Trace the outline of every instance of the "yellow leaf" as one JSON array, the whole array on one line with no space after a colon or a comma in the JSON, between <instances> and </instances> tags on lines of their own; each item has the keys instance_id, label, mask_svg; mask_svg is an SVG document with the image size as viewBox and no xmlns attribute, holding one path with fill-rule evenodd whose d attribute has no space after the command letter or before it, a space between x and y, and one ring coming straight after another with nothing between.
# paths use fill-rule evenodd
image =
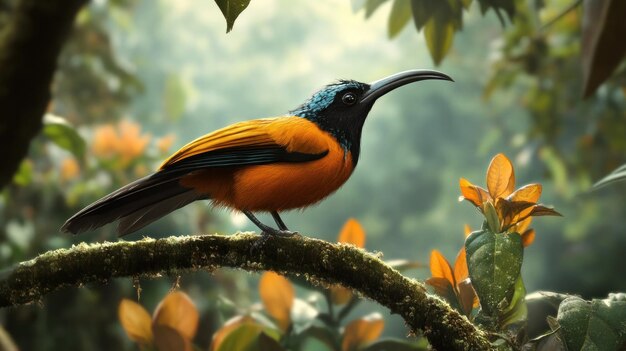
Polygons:
<instances>
[{"instance_id":1,"label":"yellow leaf","mask_svg":"<svg viewBox=\"0 0 626 351\"><path fill-rule=\"evenodd\" d=\"M469 201L477 207L481 208L484 202L489 201L490 197L486 190L478 186L474 185L465 178L461 178L459 182L462 198Z\"/></svg>"},{"instance_id":2,"label":"yellow leaf","mask_svg":"<svg viewBox=\"0 0 626 351\"><path fill-rule=\"evenodd\" d=\"M519 201L536 203L539 199L542 191L542 187L541 184L529 184L520 188L508 196L507 199L511 201L517 202Z\"/></svg>"},{"instance_id":3,"label":"yellow leaf","mask_svg":"<svg viewBox=\"0 0 626 351\"><path fill-rule=\"evenodd\" d=\"M456 284L455 279L450 265L443 255L437 250L432 250L430 258L430 268L432 277L436 277L443 278L449 281L453 288Z\"/></svg>"},{"instance_id":4,"label":"yellow leaf","mask_svg":"<svg viewBox=\"0 0 626 351\"><path fill-rule=\"evenodd\" d=\"M131 340L143 345L152 345L153 337L151 326L151 318L148 312L140 305L128 299L123 299L118 308L118 315L123 328Z\"/></svg>"},{"instance_id":5,"label":"yellow leaf","mask_svg":"<svg viewBox=\"0 0 626 351\"><path fill-rule=\"evenodd\" d=\"M515 184L515 179L513 167L509 159L503 154L497 154L491 161L487 171L487 186L490 196L494 199L507 196L513 192Z\"/></svg>"},{"instance_id":6,"label":"yellow leaf","mask_svg":"<svg viewBox=\"0 0 626 351\"><path fill-rule=\"evenodd\" d=\"M248 316L236 316L226 322L220 329L216 331L212 338L211 346L209 350L214 351L219 350L222 343L225 339L233 330L237 329L240 325L248 323L252 324L256 323L252 317Z\"/></svg>"},{"instance_id":7,"label":"yellow leaf","mask_svg":"<svg viewBox=\"0 0 626 351\"><path fill-rule=\"evenodd\" d=\"M192 347L191 340L184 337L176 330L168 326L164 325L153 325L154 341L155 346L158 351L193 351Z\"/></svg>"},{"instance_id":8,"label":"yellow leaf","mask_svg":"<svg viewBox=\"0 0 626 351\"><path fill-rule=\"evenodd\" d=\"M154 314L154 325L166 326L176 331L183 337L190 340L195 336L198 324L199 317L197 309L189 297L183 292L178 291L169 294L163 299L157 307Z\"/></svg>"},{"instance_id":9,"label":"yellow leaf","mask_svg":"<svg viewBox=\"0 0 626 351\"><path fill-rule=\"evenodd\" d=\"M466 252L464 246L459 252L456 258L454 269L454 275L455 281L458 285L462 280L466 279L469 275L466 257Z\"/></svg>"},{"instance_id":10,"label":"yellow leaf","mask_svg":"<svg viewBox=\"0 0 626 351\"><path fill-rule=\"evenodd\" d=\"M365 247L365 240L366 238L364 230L360 223L356 219L350 218L346 222L340 232L338 238L338 242L343 243L349 243L361 248Z\"/></svg>"},{"instance_id":11,"label":"yellow leaf","mask_svg":"<svg viewBox=\"0 0 626 351\"><path fill-rule=\"evenodd\" d=\"M363 318L352 321L346 327L343 334L342 351L355 351L365 344L375 340L380 336L384 327L384 321L379 313L375 313Z\"/></svg>"},{"instance_id":12,"label":"yellow leaf","mask_svg":"<svg viewBox=\"0 0 626 351\"><path fill-rule=\"evenodd\" d=\"M351 290L339 285L334 285L330 287L330 294L332 303L337 305L341 305L345 304L350 301L353 295L352 294Z\"/></svg>"},{"instance_id":13,"label":"yellow leaf","mask_svg":"<svg viewBox=\"0 0 626 351\"><path fill-rule=\"evenodd\" d=\"M522 234L522 243L524 247L527 247L533 243L535 238L535 230L533 229L529 229Z\"/></svg>"},{"instance_id":14,"label":"yellow leaf","mask_svg":"<svg viewBox=\"0 0 626 351\"><path fill-rule=\"evenodd\" d=\"M295 295L294 288L287 279L276 273L267 271L263 274L260 280L259 287L260 296L267 313L275 319L281 330L285 331L289 326L291 321L290 316L291 309L293 305Z\"/></svg>"}]
</instances>

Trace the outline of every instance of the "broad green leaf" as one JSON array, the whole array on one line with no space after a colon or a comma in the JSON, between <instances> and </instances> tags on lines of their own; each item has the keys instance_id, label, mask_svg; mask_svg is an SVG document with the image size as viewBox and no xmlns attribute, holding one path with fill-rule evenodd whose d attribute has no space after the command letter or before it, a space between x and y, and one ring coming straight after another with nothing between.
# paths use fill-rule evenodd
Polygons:
<instances>
[{"instance_id":1,"label":"broad green leaf","mask_svg":"<svg viewBox=\"0 0 626 351\"><path fill-rule=\"evenodd\" d=\"M366 0L365 7L365 17L368 18L384 3L389 0Z\"/></svg>"},{"instance_id":2,"label":"broad green leaf","mask_svg":"<svg viewBox=\"0 0 626 351\"><path fill-rule=\"evenodd\" d=\"M516 233L508 233L496 234L489 230L483 230L471 234L466 240L465 244L469 274L474 288L480 300L482 312L491 317L499 316L501 311L505 310L513 296L515 284L519 276L523 259L523 249L520 236Z\"/></svg>"},{"instance_id":3,"label":"broad green leaf","mask_svg":"<svg viewBox=\"0 0 626 351\"><path fill-rule=\"evenodd\" d=\"M528 309L525 301L526 291L521 275L520 274L515 284L513 296L509 305L501 314L500 319L500 328L503 329L521 323L523 324L527 319Z\"/></svg>"},{"instance_id":4,"label":"broad green leaf","mask_svg":"<svg viewBox=\"0 0 626 351\"><path fill-rule=\"evenodd\" d=\"M175 74L170 74L166 80L163 95L164 110L166 118L172 121L177 121L183 114L185 110L187 93L185 86L181 78Z\"/></svg>"},{"instance_id":5,"label":"broad green leaf","mask_svg":"<svg viewBox=\"0 0 626 351\"><path fill-rule=\"evenodd\" d=\"M539 291L528 294L525 298L528 310L528 334L530 338L536 338L550 329L547 320L548 317L556 317L560 303L571 295L562 294L546 291Z\"/></svg>"},{"instance_id":6,"label":"broad green leaf","mask_svg":"<svg viewBox=\"0 0 626 351\"><path fill-rule=\"evenodd\" d=\"M250 0L214 0L220 9L226 20L227 24L227 28L226 32L230 32L232 29L235 21L240 14L246 9L250 2Z\"/></svg>"},{"instance_id":7,"label":"broad green leaf","mask_svg":"<svg viewBox=\"0 0 626 351\"><path fill-rule=\"evenodd\" d=\"M431 16L433 12L429 7L429 5L434 4L429 0L411 0L411 7L414 23L418 31L422 29Z\"/></svg>"},{"instance_id":8,"label":"broad green leaf","mask_svg":"<svg viewBox=\"0 0 626 351\"><path fill-rule=\"evenodd\" d=\"M390 14L388 24L388 36L390 39L396 37L407 24L411 18L411 2L408 0L395 0L393 3Z\"/></svg>"},{"instance_id":9,"label":"broad green leaf","mask_svg":"<svg viewBox=\"0 0 626 351\"><path fill-rule=\"evenodd\" d=\"M626 13L626 0L607 0L603 1L591 0L584 0L582 38L582 70L584 82L584 97L590 97L596 90L616 69L626 54L626 41L623 36L626 31L626 21L623 20Z\"/></svg>"},{"instance_id":10,"label":"broad green leaf","mask_svg":"<svg viewBox=\"0 0 626 351\"><path fill-rule=\"evenodd\" d=\"M50 114L45 114L43 121L44 123L43 134L58 146L72 153L77 159L81 160L84 156L86 147L84 139L79 135L75 128L68 123L64 118Z\"/></svg>"},{"instance_id":11,"label":"broad green leaf","mask_svg":"<svg viewBox=\"0 0 626 351\"><path fill-rule=\"evenodd\" d=\"M453 42L455 30L454 25L452 22L432 17L427 23L424 28L424 34L428 48L435 65L439 65L448 52Z\"/></svg>"},{"instance_id":12,"label":"broad green leaf","mask_svg":"<svg viewBox=\"0 0 626 351\"><path fill-rule=\"evenodd\" d=\"M32 181L33 175L33 162L28 159L23 159L17 171L13 177L13 183L20 186L27 186Z\"/></svg>"},{"instance_id":13,"label":"broad green leaf","mask_svg":"<svg viewBox=\"0 0 626 351\"><path fill-rule=\"evenodd\" d=\"M243 323L229 333L223 340L216 350L219 351L229 351L233 350L244 351L249 351L260 350L259 344L260 342L259 338L262 333L276 340L279 339L280 334L273 330L256 323Z\"/></svg>"},{"instance_id":14,"label":"broad green leaf","mask_svg":"<svg viewBox=\"0 0 626 351\"><path fill-rule=\"evenodd\" d=\"M564 300L559 307L557 321L560 326L559 333L566 344L569 351L586 350L601 350L605 351L622 350L626 345L626 301L610 299L586 301L578 297L571 297Z\"/></svg>"}]
</instances>

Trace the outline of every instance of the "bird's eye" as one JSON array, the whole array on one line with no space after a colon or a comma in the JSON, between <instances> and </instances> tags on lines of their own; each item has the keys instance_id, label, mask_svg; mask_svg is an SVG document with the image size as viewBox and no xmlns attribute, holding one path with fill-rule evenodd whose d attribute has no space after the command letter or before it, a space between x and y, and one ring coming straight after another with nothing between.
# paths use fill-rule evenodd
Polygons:
<instances>
[{"instance_id":1,"label":"bird's eye","mask_svg":"<svg viewBox=\"0 0 626 351\"><path fill-rule=\"evenodd\" d=\"M356 103L357 99L356 95L350 91L342 96L342 102L347 105L352 105Z\"/></svg>"}]
</instances>

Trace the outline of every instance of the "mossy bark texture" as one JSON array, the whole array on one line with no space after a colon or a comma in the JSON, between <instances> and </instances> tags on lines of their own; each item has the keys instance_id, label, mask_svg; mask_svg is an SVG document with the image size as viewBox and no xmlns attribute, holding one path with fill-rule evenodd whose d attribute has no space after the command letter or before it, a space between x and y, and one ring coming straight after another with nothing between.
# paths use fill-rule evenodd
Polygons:
<instances>
[{"instance_id":1,"label":"mossy bark texture","mask_svg":"<svg viewBox=\"0 0 626 351\"><path fill-rule=\"evenodd\" d=\"M263 241L259 235L243 233L231 236L207 235L172 237L158 240L146 239L135 242L120 242L96 244L81 244L68 249L62 249L45 253L32 260L21 263L4 273L0 281L0 306L11 306L38 301L45 294L61 287L81 285L94 282L104 282L117 277L135 277L177 273L190 270L210 270L220 267L231 267L252 271L271 270L283 273L302 275L314 283L338 283L350 288L390 309L394 313L401 315L412 330L421 330L437 350L485 350L491 347L486 335L439 298L427 293L423 284L403 276L374 255L350 245L332 243L300 236L288 237L269 237Z\"/></svg>"}]
</instances>

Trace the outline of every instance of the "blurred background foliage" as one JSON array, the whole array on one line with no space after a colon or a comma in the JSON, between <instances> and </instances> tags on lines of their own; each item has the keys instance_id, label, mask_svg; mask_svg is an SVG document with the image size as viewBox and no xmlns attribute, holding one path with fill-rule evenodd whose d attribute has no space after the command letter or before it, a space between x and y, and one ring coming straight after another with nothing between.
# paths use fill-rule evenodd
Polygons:
<instances>
[{"instance_id":1,"label":"blurred background foliage","mask_svg":"<svg viewBox=\"0 0 626 351\"><path fill-rule=\"evenodd\" d=\"M421 18L415 6L427 6L427 1L392 1L314 2L252 1L226 36L221 10L211 1L94 0L80 13L73 34L60 57L44 131L35 141L12 184L3 190L0 200L0 263L4 268L42 252L84 241L116 240L111 226L76 238L58 233L58 228L72 213L109 192L154 170L168 154L195 137L235 121L284 114L321 86L341 77L368 82L401 70L432 67L435 62L457 81L453 84L427 82L394 92L376 104L365 126L359 167L344 188L316 207L288 214L284 220L302 233L333 241L346 219L356 217L368 233L367 249L383 252L386 259L401 258L426 262L433 248L452 258L462 245L464 223L477 230L481 223L470 206L458 204L458 178L480 179L493 154L505 152L515 165L519 185L538 181L544 185L543 203L554 205L566 217L537 220L535 245L527 249L523 275L528 291L549 290L601 298L611 291L626 291L625 267L620 261L626 241L623 217L626 188L620 184L589 193L591 184L626 161L626 67L623 63L599 89L583 101L582 5L570 0L450 1ZM222 269L151 280L119 280L83 289L66 289L50 295L36 305L0 311L0 322L22 350L87 349L134 349L117 320L116 308L122 298L134 298L140 288L142 304L151 311L171 287L179 285L193 298L200 315L196 344L206 348L214 332L235 313L233 306L250 306L257 300L258 275ZM127 239L195 233L228 233L256 229L240 214L211 210L205 203L186 207ZM384 336L404 338L407 330L400 319L366 301L350 312L359 317L378 310L385 318ZM13 0L0 4L0 25L8 18ZM415 269L406 273L423 280L430 275L427 269ZM409 28L411 17L423 35ZM297 295L320 294L303 288Z\"/></svg>"}]
</instances>

